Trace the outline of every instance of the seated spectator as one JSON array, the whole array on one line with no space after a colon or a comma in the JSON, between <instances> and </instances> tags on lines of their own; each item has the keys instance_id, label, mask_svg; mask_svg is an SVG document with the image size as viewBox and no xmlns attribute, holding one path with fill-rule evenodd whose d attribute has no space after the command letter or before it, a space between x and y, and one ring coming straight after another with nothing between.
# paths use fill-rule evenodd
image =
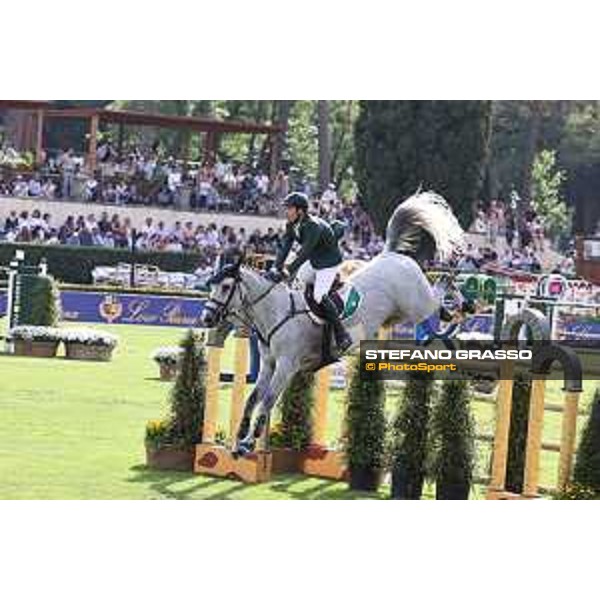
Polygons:
<instances>
[{"instance_id":1,"label":"seated spectator","mask_svg":"<svg viewBox=\"0 0 600 600\"><path fill-rule=\"evenodd\" d=\"M56 198L56 185L49 177L44 183L42 187L42 191L41 195L47 199L52 200Z\"/></svg>"},{"instance_id":2,"label":"seated spectator","mask_svg":"<svg viewBox=\"0 0 600 600\"><path fill-rule=\"evenodd\" d=\"M4 230L6 232L16 232L19 227L19 218L15 210L11 210L9 216L5 219Z\"/></svg>"},{"instance_id":3,"label":"seated spectator","mask_svg":"<svg viewBox=\"0 0 600 600\"><path fill-rule=\"evenodd\" d=\"M37 177L33 177L29 180L28 187L28 197L40 197L42 194L42 186L40 181Z\"/></svg>"},{"instance_id":4,"label":"seated spectator","mask_svg":"<svg viewBox=\"0 0 600 600\"><path fill-rule=\"evenodd\" d=\"M97 193L98 183L94 177L91 177L86 180L85 184L84 193L84 199L87 201L91 201L95 202L97 199Z\"/></svg>"},{"instance_id":5,"label":"seated spectator","mask_svg":"<svg viewBox=\"0 0 600 600\"><path fill-rule=\"evenodd\" d=\"M24 197L28 196L29 187L27 183L20 174L18 175L15 182L14 182L12 191L15 197Z\"/></svg>"}]
</instances>

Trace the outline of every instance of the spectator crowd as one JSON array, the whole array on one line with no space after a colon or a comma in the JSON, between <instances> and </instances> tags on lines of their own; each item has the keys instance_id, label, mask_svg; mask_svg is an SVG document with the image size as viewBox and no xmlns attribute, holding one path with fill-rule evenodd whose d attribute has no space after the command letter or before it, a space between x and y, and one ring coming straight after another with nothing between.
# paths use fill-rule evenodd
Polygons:
<instances>
[{"instance_id":1,"label":"spectator crowd","mask_svg":"<svg viewBox=\"0 0 600 600\"><path fill-rule=\"evenodd\" d=\"M318 197L306 182L291 184L288 174L280 170L273 182L262 170L220 160L213 165L184 163L171 157L163 158L156 145L146 152L134 148L122 159L108 141L99 146L97 153L97 169L90 175L84 167L84 159L68 149L47 160L33 173L0 169L0 196L58 199L77 199L92 203L120 206L143 205L211 212L225 211L250 214L281 215L282 200L292 188L305 192L313 199L311 212L329 220L339 220L347 224L346 234L341 242L344 257L367 260L382 250L383 241L374 231L369 218L360 208L356 200L341 199L333 184ZM126 248L134 247L140 250L197 252L211 262L219 252L238 249L261 254L274 254L282 232L272 229L249 231L214 225L198 225L191 221L177 221L171 228L159 219L148 217L143 227L135 232L129 219L106 211L68 217L63 223L54 223L50 214L35 210L18 214L14 210L0 229L0 240L21 242ZM514 195L509 203L497 199L477 208L470 232L472 236L463 254L444 266L452 266L464 271L477 271L487 264L494 264L504 268L537 272L542 271L544 254L550 247L541 219L529 208L518 211ZM555 267L567 275L575 270L572 247ZM11 151L3 149L5 155Z\"/></svg>"},{"instance_id":2,"label":"spectator crowd","mask_svg":"<svg viewBox=\"0 0 600 600\"><path fill-rule=\"evenodd\" d=\"M229 226L218 227L214 222L208 225L196 224L192 221L177 221L171 226L152 216L147 217L142 227L136 229L129 218L103 211L99 214L91 212L87 215L69 216L62 222L55 223L51 214L36 209L31 211L11 211L0 227L0 241L8 242L132 249L143 251L194 252L199 254L199 261L213 263L217 255L223 252L243 250L250 253L272 255L276 253L283 228L276 229L271 227L249 231L242 227L236 230ZM323 196L323 200L314 200L315 212L328 219L342 220L348 226L341 247L346 258L368 259L381 250L383 244L381 238L375 234L369 220L356 202L343 202L338 198L332 186Z\"/></svg>"},{"instance_id":3,"label":"spectator crowd","mask_svg":"<svg viewBox=\"0 0 600 600\"><path fill-rule=\"evenodd\" d=\"M102 204L127 205L150 205L206 211L227 211L258 214L277 214L281 200L289 191L289 177L284 171L279 171L273 182L263 170L225 161L217 161L214 165L183 162L171 157L163 157L156 146L145 153L135 147L122 159L116 152L108 141L98 148L97 167L92 174L84 167L84 159L70 149L48 158L33 171L0 169L0 196L8 196L66 200L71 199ZM2 155L11 156L11 150L5 148Z\"/></svg>"},{"instance_id":4,"label":"spectator crowd","mask_svg":"<svg viewBox=\"0 0 600 600\"><path fill-rule=\"evenodd\" d=\"M545 232L542 220L530 206L524 207L516 206L521 201L513 194L510 204L499 200L492 200L487 207L479 206L470 230L474 237L479 239L480 244L469 243L463 255L456 261L456 267L465 271L475 271L487 264L492 263L504 268L539 273L543 271L545 257L552 254L552 245ZM575 274L574 249L572 243L567 249L564 256L557 257L550 269L562 272L566 276Z\"/></svg>"}]
</instances>

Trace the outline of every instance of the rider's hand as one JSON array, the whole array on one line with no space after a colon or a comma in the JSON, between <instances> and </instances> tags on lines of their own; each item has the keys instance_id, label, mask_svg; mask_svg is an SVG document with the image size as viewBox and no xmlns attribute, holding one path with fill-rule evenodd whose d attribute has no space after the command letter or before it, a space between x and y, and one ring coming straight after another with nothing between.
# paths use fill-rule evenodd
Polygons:
<instances>
[{"instance_id":1,"label":"rider's hand","mask_svg":"<svg viewBox=\"0 0 600 600\"><path fill-rule=\"evenodd\" d=\"M270 280L277 283L282 281L284 279L284 275L283 271L274 267L273 267L267 271L266 277Z\"/></svg>"}]
</instances>

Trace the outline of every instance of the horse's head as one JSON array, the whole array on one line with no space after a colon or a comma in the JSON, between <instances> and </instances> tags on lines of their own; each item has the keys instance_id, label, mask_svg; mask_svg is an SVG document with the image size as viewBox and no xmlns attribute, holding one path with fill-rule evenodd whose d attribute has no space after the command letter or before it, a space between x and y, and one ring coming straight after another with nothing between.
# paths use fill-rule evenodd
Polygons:
<instances>
[{"instance_id":1,"label":"horse's head","mask_svg":"<svg viewBox=\"0 0 600 600\"><path fill-rule=\"evenodd\" d=\"M241 293L240 288L242 259L233 264L229 264L220 268L208 281L211 291L208 299L205 303L200 319L202 326L210 328L216 327L224 322L232 311L239 307L241 300Z\"/></svg>"}]
</instances>

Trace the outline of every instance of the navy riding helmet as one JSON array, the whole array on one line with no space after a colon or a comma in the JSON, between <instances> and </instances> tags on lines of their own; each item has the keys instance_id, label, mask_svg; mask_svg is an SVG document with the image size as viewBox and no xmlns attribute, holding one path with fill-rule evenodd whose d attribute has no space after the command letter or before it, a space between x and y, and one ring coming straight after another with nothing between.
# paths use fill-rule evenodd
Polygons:
<instances>
[{"instance_id":1,"label":"navy riding helmet","mask_svg":"<svg viewBox=\"0 0 600 600\"><path fill-rule=\"evenodd\" d=\"M283 204L287 207L294 206L294 207L308 211L309 203L307 195L303 193L299 192L291 192L285 199Z\"/></svg>"}]
</instances>

